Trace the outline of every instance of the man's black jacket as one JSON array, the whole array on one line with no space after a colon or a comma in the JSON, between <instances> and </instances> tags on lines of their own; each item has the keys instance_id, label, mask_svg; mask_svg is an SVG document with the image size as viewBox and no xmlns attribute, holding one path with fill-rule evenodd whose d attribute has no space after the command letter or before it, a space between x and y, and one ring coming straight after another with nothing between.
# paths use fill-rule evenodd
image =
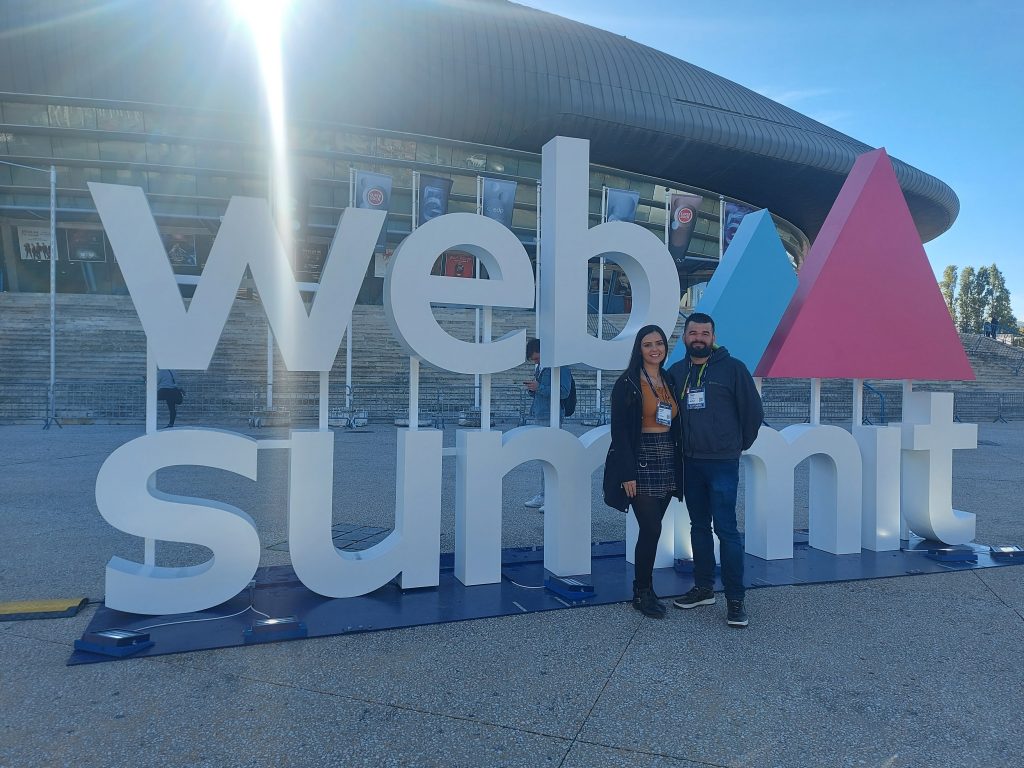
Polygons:
<instances>
[{"instance_id":1,"label":"man's black jacket","mask_svg":"<svg viewBox=\"0 0 1024 768\"><path fill-rule=\"evenodd\" d=\"M763 418L763 406L751 376L744 364L731 356L725 347L717 347L712 353L701 374L701 365L691 362L689 357L672 365L669 372L676 384L675 394L680 403L683 439L683 457L702 459L734 460L754 443ZM688 382L691 390L696 388L698 375L705 394L705 408L688 410L685 392Z\"/></svg>"}]
</instances>

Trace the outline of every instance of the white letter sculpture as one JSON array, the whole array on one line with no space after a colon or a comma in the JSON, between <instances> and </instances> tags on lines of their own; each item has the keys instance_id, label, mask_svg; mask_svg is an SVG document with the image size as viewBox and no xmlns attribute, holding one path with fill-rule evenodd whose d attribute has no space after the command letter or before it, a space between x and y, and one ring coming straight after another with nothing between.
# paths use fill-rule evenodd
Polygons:
<instances>
[{"instance_id":1,"label":"white letter sculpture","mask_svg":"<svg viewBox=\"0 0 1024 768\"><path fill-rule=\"evenodd\" d=\"M975 514L952 509L952 449L972 449L977 447L977 424L957 424L953 422L953 392L909 392L904 395L902 431L903 458L902 469L902 509L910 530L925 538L952 545L969 543L974 538L976 525Z\"/></svg>"},{"instance_id":2,"label":"white letter sculpture","mask_svg":"<svg viewBox=\"0 0 1024 768\"><path fill-rule=\"evenodd\" d=\"M252 518L233 506L210 500L198 500L148 489L148 480L157 470L171 466L192 465L222 469L255 480L257 473L257 443L249 438L220 430L180 429L138 437L115 450L102 465L96 480L96 502L101 515L115 528L137 536L202 545L214 551L212 558L198 565L183 567L149 566L114 556L106 565L106 605L114 610L142 614L173 614L202 610L226 601L244 589L255 573L260 561L260 541Z\"/></svg>"},{"instance_id":3,"label":"white letter sculpture","mask_svg":"<svg viewBox=\"0 0 1024 768\"><path fill-rule=\"evenodd\" d=\"M539 335L542 340L541 361L545 367L581 364L604 369L622 369L627 364L636 332L646 324L658 324L670 336L676 323L680 293L677 268L664 243L651 232L637 225L625 222L609 222L590 228L588 221L589 180L589 141L556 136L542 148L542 222ZM632 308L629 321L613 340L600 340L588 333L587 322L588 260L606 253L623 268L629 280L632 296Z\"/></svg>"},{"instance_id":4,"label":"white letter sculpture","mask_svg":"<svg viewBox=\"0 0 1024 768\"><path fill-rule=\"evenodd\" d=\"M747 507L745 523L747 553L765 559L785 559L793 557L794 497L794 469L803 460L810 457L809 524L809 543L811 547L836 554L859 553L861 548L861 503L862 499L861 456L856 442L849 433L839 427L802 424L788 427L779 432L762 426L754 444L744 455Z\"/></svg>"}]
</instances>

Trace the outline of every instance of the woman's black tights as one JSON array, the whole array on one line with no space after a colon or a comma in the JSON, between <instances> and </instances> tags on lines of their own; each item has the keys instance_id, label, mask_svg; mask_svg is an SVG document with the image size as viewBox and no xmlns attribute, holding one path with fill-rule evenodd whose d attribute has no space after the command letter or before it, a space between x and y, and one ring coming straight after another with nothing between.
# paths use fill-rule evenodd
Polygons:
<instances>
[{"instance_id":1,"label":"woman's black tights","mask_svg":"<svg viewBox=\"0 0 1024 768\"><path fill-rule=\"evenodd\" d=\"M652 588L653 569L658 543L661 535L663 518L671 497L656 498L639 494L630 501L639 526L639 535L635 546L634 569L637 588Z\"/></svg>"}]
</instances>

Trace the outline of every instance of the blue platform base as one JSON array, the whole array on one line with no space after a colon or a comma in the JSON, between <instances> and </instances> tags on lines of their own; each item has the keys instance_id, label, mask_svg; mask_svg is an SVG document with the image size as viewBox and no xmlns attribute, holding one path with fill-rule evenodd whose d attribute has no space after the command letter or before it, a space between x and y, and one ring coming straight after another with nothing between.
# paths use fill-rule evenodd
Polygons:
<instances>
[{"instance_id":1,"label":"blue platform base","mask_svg":"<svg viewBox=\"0 0 1024 768\"><path fill-rule=\"evenodd\" d=\"M453 576L453 555L442 555L439 587L404 591L393 582L368 595L344 599L327 599L308 590L287 565L258 569L255 590L248 589L219 606L200 613L157 617L122 613L101 606L85 634L110 628L149 631L153 644L132 654L133 658L244 645L254 641L254 628L260 620L259 642L375 631L422 625L623 602L632 599L633 568L625 559L625 542L595 543L592 548L592 575L556 581L543 568L543 551L540 547L504 550L501 583L466 587ZM747 555L745 561L745 583L750 588L872 579L1024 564L1023 558L996 559L986 545L969 545L976 559L942 560L929 557L939 545L921 540L908 543L899 551L836 556L807 546L806 532L796 532L793 559L768 561ZM662 598L683 594L692 586L692 575L683 567L655 569L654 589ZM69 665L111 661L116 657L77 649L68 660ZM293 620L276 635L266 618Z\"/></svg>"}]
</instances>

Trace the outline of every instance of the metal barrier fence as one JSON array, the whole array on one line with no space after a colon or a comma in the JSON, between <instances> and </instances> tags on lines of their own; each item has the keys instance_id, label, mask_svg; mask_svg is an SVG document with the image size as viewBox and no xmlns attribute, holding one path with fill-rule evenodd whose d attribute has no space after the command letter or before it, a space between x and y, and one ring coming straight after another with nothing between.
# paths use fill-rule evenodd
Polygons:
<instances>
[{"instance_id":1,"label":"metal barrier fence","mask_svg":"<svg viewBox=\"0 0 1024 768\"><path fill-rule=\"evenodd\" d=\"M249 420L250 426L317 422L319 415L319 385L306 380L275 386L272 410L265 407L266 386L250 380L205 380L202 374L180 376L186 395L179 409L179 424ZM74 421L142 422L145 415L145 383L141 381L72 380L56 382L57 417ZM360 426L368 422L391 422L408 417L408 382L398 381L348 389L344 385L332 384L328 406L329 422L332 426ZM436 382L420 386L420 421L438 427L479 425L479 412L474 385L452 385ZM1024 391L992 391L964 390L954 392L954 419L964 422L1024 421ZM0 383L0 423L44 421L47 410L47 382L41 381ZM800 423L810 421L809 389L786 384L774 384L766 380L762 394L767 424ZM531 397L521 385L492 387L491 406L492 424L503 429L530 423ZM903 389L896 383L872 385L872 392L864 391L864 423L877 424L900 421ZM578 387L576 413L564 421L590 427L609 422L609 393L592 388ZM852 416L851 392L828 389L822 393L821 416L825 422L848 422ZM165 406L158 404L158 418L163 418Z\"/></svg>"}]
</instances>

